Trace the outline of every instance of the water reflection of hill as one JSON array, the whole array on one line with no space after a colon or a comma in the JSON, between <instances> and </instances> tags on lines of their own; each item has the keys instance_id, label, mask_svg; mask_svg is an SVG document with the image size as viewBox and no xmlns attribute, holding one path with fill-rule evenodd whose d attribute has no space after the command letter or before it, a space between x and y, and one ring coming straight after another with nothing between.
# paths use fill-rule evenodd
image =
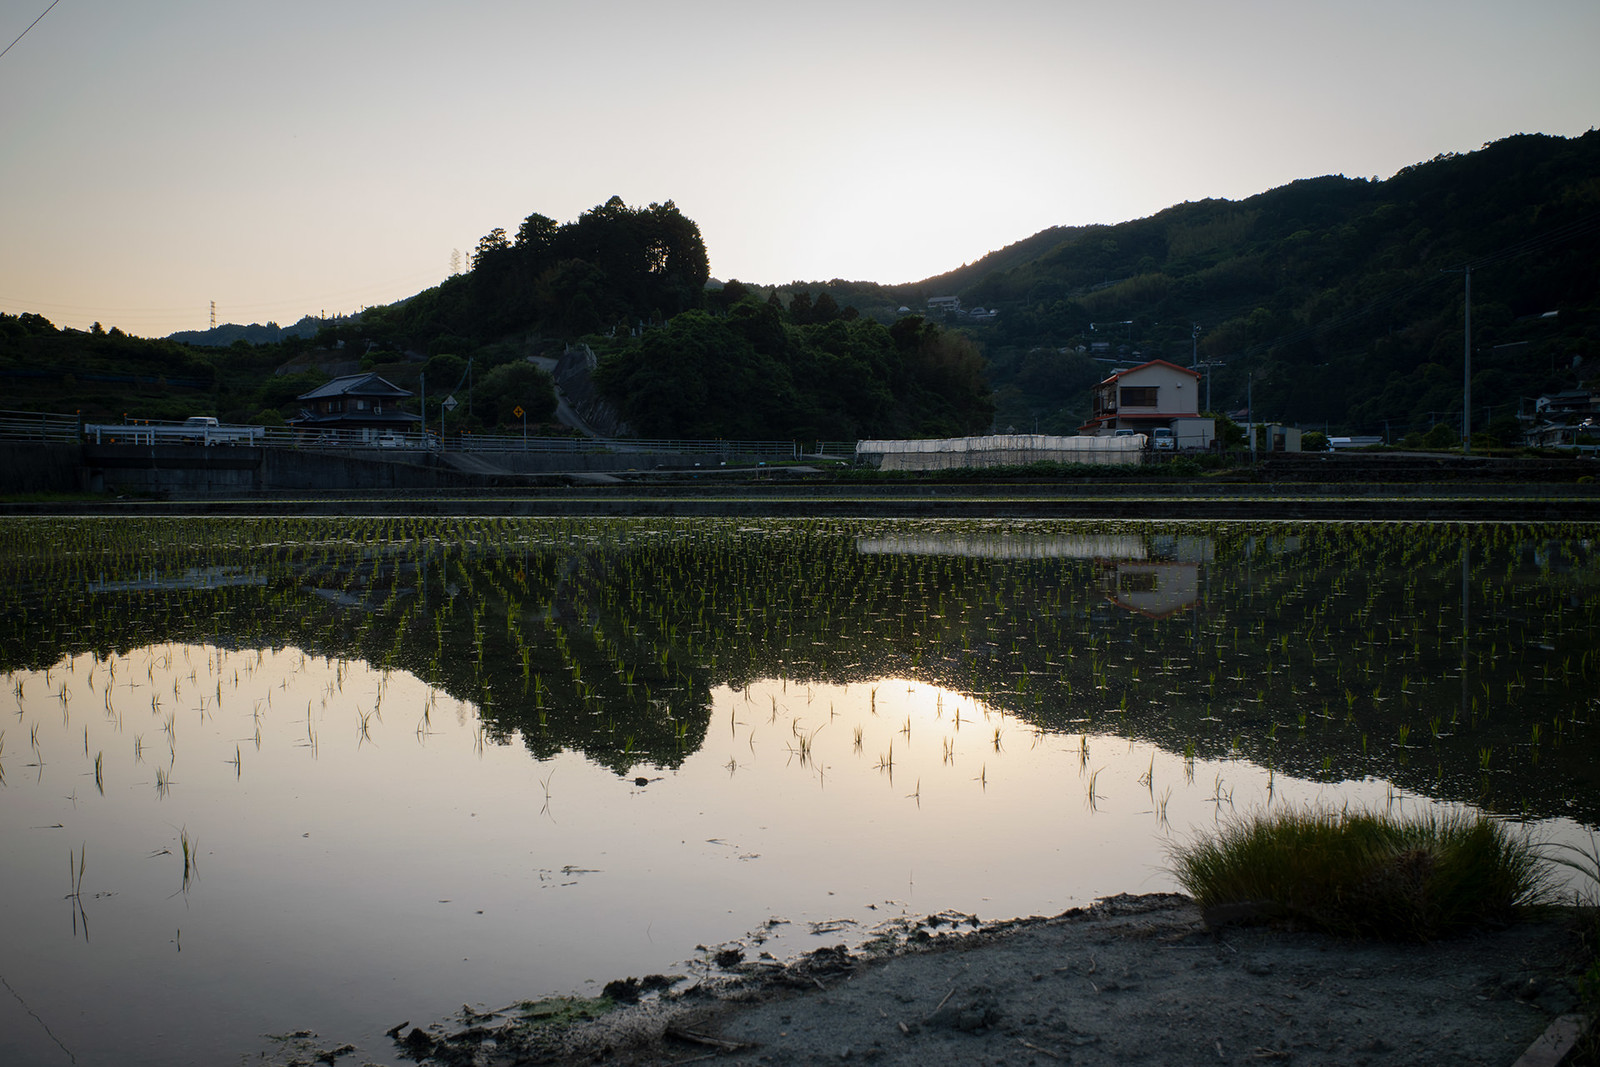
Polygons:
<instances>
[{"instance_id":1,"label":"water reflection of hill","mask_svg":"<svg viewBox=\"0 0 1600 1067\"><path fill-rule=\"evenodd\" d=\"M10 554L0 566L19 603L0 625L0 655L6 668L49 666L71 651L119 651L165 640L284 646L409 670L478 707L496 737L516 735L537 756L572 748L621 773L641 761L671 767L703 742L711 687L769 678L842 683L895 675L938 683L1055 731L1113 730L1203 757L1236 752L1258 763L1313 777L1383 776L1418 792L1487 801L1499 810L1600 820L1600 781L1592 716L1600 600L1593 547L1556 529L1355 525L1283 527L1054 523L802 523L240 520L193 526L142 519L124 524L36 524L35 535L58 550ZM251 576L244 584L182 580L186 574Z\"/></svg>"}]
</instances>

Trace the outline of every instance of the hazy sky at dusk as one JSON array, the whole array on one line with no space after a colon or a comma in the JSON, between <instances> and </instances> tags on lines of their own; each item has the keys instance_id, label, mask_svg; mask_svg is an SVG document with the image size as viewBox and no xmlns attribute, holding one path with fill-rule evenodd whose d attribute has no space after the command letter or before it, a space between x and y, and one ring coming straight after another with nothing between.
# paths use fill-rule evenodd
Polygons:
<instances>
[{"instance_id":1,"label":"hazy sky at dusk","mask_svg":"<svg viewBox=\"0 0 1600 1067\"><path fill-rule=\"evenodd\" d=\"M1578 136L1600 120L1600 3L1590 0L1404 0L1285 3L1281 0L1033 0L795 3L611 0L571 3L386 0L62 0L0 63L0 311L39 311L58 325L84 327L97 320L144 336L205 327L213 299L220 322L280 321L397 300L445 278L453 248L467 257L479 236L538 212L565 223L616 194L633 206L670 199L703 229L715 276L763 283L844 278L903 283L943 272L1048 226L1124 222L1188 199L1245 197L1295 179L1331 173L1385 178L1406 165L1523 131ZM23 31L50 0L0 0L0 49Z\"/></svg>"}]
</instances>

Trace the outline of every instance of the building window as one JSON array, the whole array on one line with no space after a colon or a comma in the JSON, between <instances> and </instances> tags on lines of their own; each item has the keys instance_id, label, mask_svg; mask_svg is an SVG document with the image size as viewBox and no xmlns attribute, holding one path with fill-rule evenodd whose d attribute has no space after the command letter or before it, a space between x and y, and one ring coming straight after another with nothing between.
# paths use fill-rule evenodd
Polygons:
<instances>
[{"instance_id":1,"label":"building window","mask_svg":"<svg viewBox=\"0 0 1600 1067\"><path fill-rule=\"evenodd\" d=\"M1118 578L1118 591L1124 593L1152 593L1158 590L1158 576L1156 572L1151 570L1140 571L1119 571Z\"/></svg>"},{"instance_id":2,"label":"building window","mask_svg":"<svg viewBox=\"0 0 1600 1067\"><path fill-rule=\"evenodd\" d=\"M1158 387L1121 387L1120 392L1120 405L1124 407L1138 407L1157 408L1157 401Z\"/></svg>"}]
</instances>

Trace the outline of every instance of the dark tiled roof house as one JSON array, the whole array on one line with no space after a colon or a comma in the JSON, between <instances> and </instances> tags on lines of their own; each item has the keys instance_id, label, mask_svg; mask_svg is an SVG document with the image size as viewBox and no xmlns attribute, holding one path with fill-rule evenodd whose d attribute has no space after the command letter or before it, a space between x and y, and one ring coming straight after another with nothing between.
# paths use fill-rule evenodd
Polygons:
<instances>
[{"instance_id":1,"label":"dark tiled roof house","mask_svg":"<svg viewBox=\"0 0 1600 1067\"><path fill-rule=\"evenodd\" d=\"M369 437L385 431L408 432L420 429L421 416L399 410L399 402L414 394L371 372L339 377L297 398L303 406L299 416L288 420L290 425L305 430L370 431Z\"/></svg>"}]
</instances>

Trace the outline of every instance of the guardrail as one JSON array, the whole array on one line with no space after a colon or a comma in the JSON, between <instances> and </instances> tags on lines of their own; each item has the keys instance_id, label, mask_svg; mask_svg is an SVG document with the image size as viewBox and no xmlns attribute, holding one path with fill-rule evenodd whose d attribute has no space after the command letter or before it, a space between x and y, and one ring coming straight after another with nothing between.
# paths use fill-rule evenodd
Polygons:
<instances>
[{"instance_id":1,"label":"guardrail","mask_svg":"<svg viewBox=\"0 0 1600 1067\"><path fill-rule=\"evenodd\" d=\"M794 441L691 440L619 438L523 437L511 435L464 434L446 439L444 448L451 451L492 452L536 451L580 453L666 453L696 455L794 459L801 455L800 446Z\"/></svg>"},{"instance_id":2,"label":"guardrail","mask_svg":"<svg viewBox=\"0 0 1600 1067\"><path fill-rule=\"evenodd\" d=\"M10 411L0 411L0 437L15 440L27 440L57 442L73 442L81 439L80 421L76 415Z\"/></svg>"},{"instance_id":3,"label":"guardrail","mask_svg":"<svg viewBox=\"0 0 1600 1067\"><path fill-rule=\"evenodd\" d=\"M858 442L854 440L848 441L817 441L813 449L806 451L803 455L818 457L840 459L853 459L857 450Z\"/></svg>"},{"instance_id":4,"label":"guardrail","mask_svg":"<svg viewBox=\"0 0 1600 1067\"><path fill-rule=\"evenodd\" d=\"M189 423L146 423L87 424L82 427L83 439L98 444L190 444L206 446L227 445L258 445L265 439L265 428L251 425L197 425Z\"/></svg>"},{"instance_id":5,"label":"guardrail","mask_svg":"<svg viewBox=\"0 0 1600 1067\"><path fill-rule=\"evenodd\" d=\"M570 454L674 454L696 456L737 457L769 461L798 461L810 458L851 459L856 454L856 441L832 441L604 438L537 436L465 433L442 438L435 433L226 425L201 428L181 422L152 420L85 424L75 415L0 410L0 438L69 443L86 440L98 444L246 446L311 450L373 450L381 452L528 452Z\"/></svg>"},{"instance_id":6,"label":"guardrail","mask_svg":"<svg viewBox=\"0 0 1600 1067\"><path fill-rule=\"evenodd\" d=\"M57 441L86 439L99 444L206 444L338 451L361 450L389 453L430 452L597 454L668 454L795 462L808 457L851 458L855 453L856 441L777 441L559 437L463 433L442 438L435 433L222 425L204 432L180 422L136 421L80 426L75 416L42 416L19 412L11 422L0 412L0 437L37 436L47 427Z\"/></svg>"}]
</instances>

